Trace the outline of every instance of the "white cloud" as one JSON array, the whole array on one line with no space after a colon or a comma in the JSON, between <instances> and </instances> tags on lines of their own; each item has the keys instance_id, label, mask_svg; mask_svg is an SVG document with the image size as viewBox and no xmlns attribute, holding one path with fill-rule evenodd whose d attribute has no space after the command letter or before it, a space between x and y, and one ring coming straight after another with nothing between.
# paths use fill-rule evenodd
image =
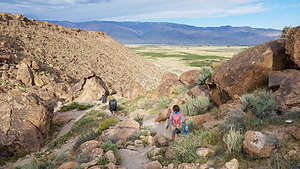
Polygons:
<instances>
[{"instance_id":1,"label":"white cloud","mask_svg":"<svg viewBox=\"0 0 300 169\"><path fill-rule=\"evenodd\" d=\"M178 18L190 18L213 17L236 15L261 12L265 10L263 4L258 0L170 0L94 0L50 0L46 1L38 0L0 0L0 11L5 12L24 13L42 19L69 20L71 21L96 20L132 20L155 19Z\"/></svg>"}]
</instances>

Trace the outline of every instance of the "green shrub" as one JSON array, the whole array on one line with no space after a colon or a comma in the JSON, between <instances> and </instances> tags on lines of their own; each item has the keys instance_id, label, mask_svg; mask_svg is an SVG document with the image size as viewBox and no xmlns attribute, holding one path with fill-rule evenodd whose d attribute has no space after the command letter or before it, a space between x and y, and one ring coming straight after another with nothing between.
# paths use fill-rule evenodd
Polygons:
<instances>
[{"instance_id":1,"label":"green shrub","mask_svg":"<svg viewBox=\"0 0 300 169\"><path fill-rule=\"evenodd\" d=\"M76 151L79 147L80 145L88 141L96 139L100 134L99 130L98 132L97 130L96 132L92 130L92 131L87 134L83 135L80 136L76 142L73 147L73 151Z\"/></svg>"},{"instance_id":2,"label":"green shrub","mask_svg":"<svg viewBox=\"0 0 300 169\"><path fill-rule=\"evenodd\" d=\"M281 34L281 38L286 38L288 30L291 28L287 26L285 26L282 30Z\"/></svg>"},{"instance_id":3,"label":"green shrub","mask_svg":"<svg viewBox=\"0 0 300 169\"><path fill-rule=\"evenodd\" d=\"M194 98L188 97L186 103L180 106L180 108L181 112L185 115L196 115L203 114L209 108L210 104L209 99L206 97L200 97Z\"/></svg>"},{"instance_id":4,"label":"green shrub","mask_svg":"<svg viewBox=\"0 0 300 169\"><path fill-rule=\"evenodd\" d=\"M262 119L268 117L276 108L276 103L272 95L272 93L264 90L260 90L256 95L251 94L247 94L243 95L240 99L240 101L242 105L243 110L246 112L250 111L251 112L257 117Z\"/></svg>"},{"instance_id":5,"label":"green shrub","mask_svg":"<svg viewBox=\"0 0 300 169\"><path fill-rule=\"evenodd\" d=\"M115 118L110 118L106 120L105 120L99 124L99 126L98 131L101 132L107 129L111 126L117 125L116 124L120 121Z\"/></svg>"},{"instance_id":6,"label":"green shrub","mask_svg":"<svg viewBox=\"0 0 300 169\"><path fill-rule=\"evenodd\" d=\"M200 143L201 137L199 134L195 133L190 133L181 137L178 137L172 146L172 148L175 154L176 161L182 163L186 162L187 163L197 162L199 160L199 156L196 153L196 149L201 146L201 141Z\"/></svg>"},{"instance_id":7,"label":"green shrub","mask_svg":"<svg viewBox=\"0 0 300 169\"><path fill-rule=\"evenodd\" d=\"M105 151L103 152L113 151L116 158L116 162L117 160L116 164L119 165L121 164L121 156L119 152L118 147L110 141L108 141L103 143L100 145L100 149L101 148Z\"/></svg>"},{"instance_id":8,"label":"green shrub","mask_svg":"<svg viewBox=\"0 0 300 169\"><path fill-rule=\"evenodd\" d=\"M188 91L188 87L183 85L179 85L177 86L176 86L172 92L173 94L177 95L182 93Z\"/></svg>"},{"instance_id":9,"label":"green shrub","mask_svg":"<svg viewBox=\"0 0 300 169\"><path fill-rule=\"evenodd\" d=\"M109 163L109 160L104 156L100 158L97 163L99 165L105 165Z\"/></svg>"},{"instance_id":10,"label":"green shrub","mask_svg":"<svg viewBox=\"0 0 300 169\"><path fill-rule=\"evenodd\" d=\"M89 109L90 108L94 106L92 105L82 105L76 102L72 102L72 103L62 106L62 108L58 111L60 112L64 112L76 109L80 111L83 110Z\"/></svg>"},{"instance_id":11,"label":"green shrub","mask_svg":"<svg viewBox=\"0 0 300 169\"><path fill-rule=\"evenodd\" d=\"M236 130L238 130L245 131L247 128L247 118L245 113L243 112L230 112L225 118L223 123L220 126L220 128L222 132L226 132L230 130L232 128Z\"/></svg>"},{"instance_id":12,"label":"green shrub","mask_svg":"<svg viewBox=\"0 0 300 169\"><path fill-rule=\"evenodd\" d=\"M200 70L200 74L199 76L196 80L195 83L198 85L204 85L206 80L211 77L212 73L212 69L209 67L204 67Z\"/></svg>"},{"instance_id":13,"label":"green shrub","mask_svg":"<svg viewBox=\"0 0 300 169\"><path fill-rule=\"evenodd\" d=\"M159 103L158 101L157 109L160 109L158 110L162 109L166 109L167 108L170 101L168 97L161 97L158 99Z\"/></svg>"},{"instance_id":14,"label":"green shrub","mask_svg":"<svg viewBox=\"0 0 300 169\"><path fill-rule=\"evenodd\" d=\"M231 128L227 134L225 134L224 138L223 136L223 140L226 145L228 151L230 155L234 155L232 156L238 155L240 154L242 145L243 136L240 131L237 130L237 131L232 128Z\"/></svg>"}]
</instances>

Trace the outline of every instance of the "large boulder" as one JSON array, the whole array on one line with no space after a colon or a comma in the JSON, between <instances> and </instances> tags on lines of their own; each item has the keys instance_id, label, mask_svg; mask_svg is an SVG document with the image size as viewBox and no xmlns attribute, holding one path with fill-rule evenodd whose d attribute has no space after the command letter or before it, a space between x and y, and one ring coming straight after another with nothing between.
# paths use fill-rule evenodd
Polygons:
<instances>
[{"instance_id":1,"label":"large boulder","mask_svg":"<svg viewBox=\"0 0 300 169\"><path fill-rule=\"evenodd\" d=\"M75 98L74 101L82 103L90 103L94 101L99 100L103 94L108 93L109 93L108 89L104 81L98 76L93 72L90 72L89 74L85 76L82 80L72 87L72 89L73 97Z\"/></svg>"},{"instance_id":2,"label":"large boulder","mask_svg":"<svg viewBox=\"0 0 300 169\"><path fill-rule=\"evenodd\" d=\"M300 26L297 27L289 29L285 38L286 40L286 45L285 45L287 52L290 56L292 61L295 63L298 68L300 68Z\"/></svg>"},{"instance_id":3,"label":"large boulder","mask_svg":"<svg viewBox=\"0 0 300 169\"><path fill-rule=\"evenodd\" d=\"M191 70L187 71L181 74L180 79L179 77L180 82L181 82L186 85L190 85L194 84L197 79L198 78L200 74L200 70Z\"/></svg>"},{"instance_id":4,"label":"large boulder","mask_svg":"<svg viewBox=\"0 0 300 169\"><path fill-rule=\"evenodd\" d=\"M133 136L137 136L139 131L140 125L139 123L134 120L125 120L119 123L114 127L110 129L104 131L102 135L101 135L99 139L103 141L114 140L112 141L124 140Z\"/></svg>"},{"instance_id":5,"label":"large boulder","mask_svg":"<svg viewBox=\"0 0 300 169\"><path fill-rule=\"evenodd\" d=\"M140 83L135 82L131 85L131 89L128 91L127 96L125 94L125 98L126 97L130 99L135 99L137 96L146 94L147 91L146 90Z\"/></svg>"},{"instance_id":6,"label":"large boulder","mask_svg":"<svg viewBox=\"0 0 300 169\"><path fill-rule=\"evenodd\" d=\"M262 44L248 49L234 56L229 60L216 69L212 76L206 82L210 90L210 95L212 100L219 105L225 103L236 95L242 95L250 90L261 86L267 82L269 73L274 70L281 70L286 68L289 64L289 60L285 52L285 44L283 40L274 40Z\"/></svg>"},{"instance_id":7,"label":"large boulder","mask_svg":"<svg viewBox=\"0 0 300 169\"><path fill-rule=\"evenodd\" d=\"M256 131L247 131L245 134L243 144L243 148L246 153L252 158L265 158L270 157L270 156L275 148L275 140L274 140L268 136L260 132Z\"/></svg>"},{"instance_id":8,"label":"large boulder","mask_svg":"<svg viewBox=\"0 0 300 169\"><path fill-rule=\"evenodd\" d=\"M53 114L53 108L49 107L47 102L41 99L38 95L33 92L27 92L16 89L6 92L0 92L0 153L0 157L6 157L20 154L26 152L30 152L38 150L47 136L50 128L50 125Z\"/></svg>"},{"instance_id":9,"label":"large boulder","mask_svg":"<svg viewBox=\"0 0 300 169\"><path fill-rule=\"evenodd\" d=\"M202 86L196 85L196 86L191 89L191 90L187 92L188 95L194 98L201 97L199 96L204 97L209 97L209 92L206 86Z\"/></svg>"},{"instance_id":10,"label":"large boulder","mask_svg":"<svg viewBox=\"0 0 300 169\"><path fill-rule=\"evenodd\" d=\"M207 122L211 121L215 118L214 117L211 113L207 113L205 114L192 116L188 117L184 117L185 120L192 120L196 126L203 127L203 124Z\"/></svg>"},{"instance_id":11,"label":"large boulder","mask_svg":"<svg viewBox=\"0 0 300 169\"><path fill-rule=\"evenodd\" d=\"M177 75L173 73L168 72L164 74L161 81L159 85L156 89L151 92L151 99L155 100L156 99L159 97L160 97L167 96L165 97L171 96L173 92L176 87L176 86L181 85L180 80L179 82L178 77Z\"/></svg>"},{"instance_id":12,"label":"large boulder","mask_svg":"<svg viewBox=\"0 0 300 169\"><path fill-rule=\"evenodd\" d=\"M279 108L279 110L284 111L291 109L295 109L300 110L300 70L289 69L288 70L278 71L274 71L269 74L269 87L276 91L273 93L275 97L275 99Z\"/></svg>"}]
</instances>

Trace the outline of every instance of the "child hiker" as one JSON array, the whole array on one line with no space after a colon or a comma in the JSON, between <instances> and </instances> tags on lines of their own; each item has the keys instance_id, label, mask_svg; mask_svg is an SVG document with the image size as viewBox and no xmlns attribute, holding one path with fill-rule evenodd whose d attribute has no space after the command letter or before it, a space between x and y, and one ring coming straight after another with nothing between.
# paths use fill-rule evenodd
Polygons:
<instances>
[{"instance_id":1,"label":"child hiker","mask_svg":"<svg viewBox=\"0 0 300 169\"><path fill-rule=\"evenodd\" d=\"M180 133L181 132L179 128L184 121L182 115L179 111L180 111L180 109L178 105L174 105L173 107L173 111L170 115L167 126L166 127L167 130L171 123L173 124L172 139L173 142L175 139L175 135ZM184 123L185 127L187 126Z\"/></svg>"}]
</instances>

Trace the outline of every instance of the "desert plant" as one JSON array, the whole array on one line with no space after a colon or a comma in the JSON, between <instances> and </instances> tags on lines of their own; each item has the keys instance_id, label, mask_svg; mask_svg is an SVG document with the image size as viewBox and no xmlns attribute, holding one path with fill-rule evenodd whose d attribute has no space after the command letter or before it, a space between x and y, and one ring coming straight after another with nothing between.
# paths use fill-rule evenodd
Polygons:
<instances>
[{"instance_id":1,"label":"desert plant","mask_svg":"<svg viewBox=\"0 0 300 169\"><path fill-rule=\"evenodd\" d=\"M62 107L61 108L59 111L60 112L64 112L76 109L80 111L83 110L89 109L90 108L94 106L90 104L88 105L82 105L76 102L72 102L72 103L65 105Z\"/></svg>"},{"instance_id":2,"label":"desert plant","mask_svg":"<svg viewBox=\"0 0 300 169\"><path fill-rule=\"evenodd\" d=\"M172 93L176 95L180 94L188 90L188 87L183 85L179 85L177 86L173 89Z\"/></svg>"},{"instance_id":3,"label":"desert plant","mask_svg":"<svg viewBox=\"0 0 300 169\"><path fill-rule=\"evenodd\" d=\"M121 156L119 152L118 147L110 141L108 141L103 143L100 145L100 149L101 148L105 151L103 152L111 151L109 150L113 151L115 156L117 160L116 164L119 165L120 165L121 161Z\"/></svg>"},{"instance_id":4,"label":"desert plant","mask_svg":"<svg viewBox=\"0 0 300 169\"><path fill-rule=\"evenodd\" d=\"M243 95L240 99L240 101L242 105L243 110L246 112L250 111L251 112L257 117L262 119L268 117L270 113L274 111L276 108L276 103L273 97L271 92L265 90L261 90L255 95L251 94L247 94Z\"/></svg>"},{"instance_id":5,"label":"desert plant","mask_svg":"<svg viewBox=\"0 0 300 169\"><path fill-rule=\"evenodd\" d=\"M181 112L185 115L195 115L202 114L209 108L210 104L209 99L206 97L200 97L194 98L188 97L186 103L180 106Z\"/></svg>"},{"instance_id":6,"label":"desert plant","mask_svg":"<svg viewBox=\"0 0 300 169\"><path fill-rule=\"evenodd\" d=\"M204 85L206 80L211 77L212 73L212 69L209 67L204 67L200 70L200 74L199 76L196 80L195 83L198 85Z\"/></svg>"},{"instance_id":7,"label":"desert plant","mask_svg":"<svg viewBox=\"0 0 300 169\"><path fill-rule=\"evenodd\" d=\"M159 101L157 107L158 110L167 108L168 106L168 104L170 101L168 97L161 97L157 100Z\"/></svg>"},{"instance_id":8,"label":"desert plant","mask_svg":"<svg viewBox=\"0 0 300 169\"><path fill-rule=\"evenodd\" d=\"M223 132L227 132L228 131L232 128L236 130L238 130L245 131L247 127L246 126L247 122L247 118L245 113L243 112L232 112L226 116L223 123L219 126L221 131Z\"/></svg>"},{"instance_id":9,"label":"desert plant","mask_svg":"<svg viewBox=\"0 0 300 169\"><path fill-rule=\"evenodd\" d=\"M188 163L195 162L199 160L199 156L196 154L196 150L201 144L200 139L201 141L201 135L200 137L199 133L191 133L187 135L182 136L184 137L179 137L174 143L172 146L172 148L175 154L176 161L180 162L181 163L185 162Z\"/></svg>"},{"instance_id":10,"label":"desert plant","mask_svg":"<svg viewBox=\"0 0 300 169\"><path fill-rule=\"evenodd\" d=\"M281 34L281 38L286 38L287 34L287 33L290 28L289 26L285 26L282 30Z\"/></svg>"},{"instance_id":11,"label":"desert plant","mask_svg":"<svg viewBox=\"0 0 300 169\"><path fill-rule=\"evenodd\" d=\"M229 154L234 156L239 154L241 151L243 136L239 130L235 130L232 128L231 128L228 133L224 135L223 140L226 145L227 149Z\"/></svg>"},{"instance_id":12,"label":"desert plant","mask_svg":"<svg viewBox=\"0 0 300 169\"><path fill-rule=\"evenodd\" d=\"M77 140L73 147L73 151L76 151L79 147L81 144L94 139L98 137L99 136L101 132L97 131L93 131L93 130L87 134L83 135L80 136Z\"/></svg>"},{"instance_id":13,"label":"desert plant","mask_svg":"<svg viewBox=\"0 0 300 169\"><path fill-rule=\"evenodd\" d=\"M99 126L98 131L101 132L104 130L108 129L110 126L113 126L119 122L116 118L110 118L106 120L105 120L99 124Z\"/></svg>"}]
</instances>

